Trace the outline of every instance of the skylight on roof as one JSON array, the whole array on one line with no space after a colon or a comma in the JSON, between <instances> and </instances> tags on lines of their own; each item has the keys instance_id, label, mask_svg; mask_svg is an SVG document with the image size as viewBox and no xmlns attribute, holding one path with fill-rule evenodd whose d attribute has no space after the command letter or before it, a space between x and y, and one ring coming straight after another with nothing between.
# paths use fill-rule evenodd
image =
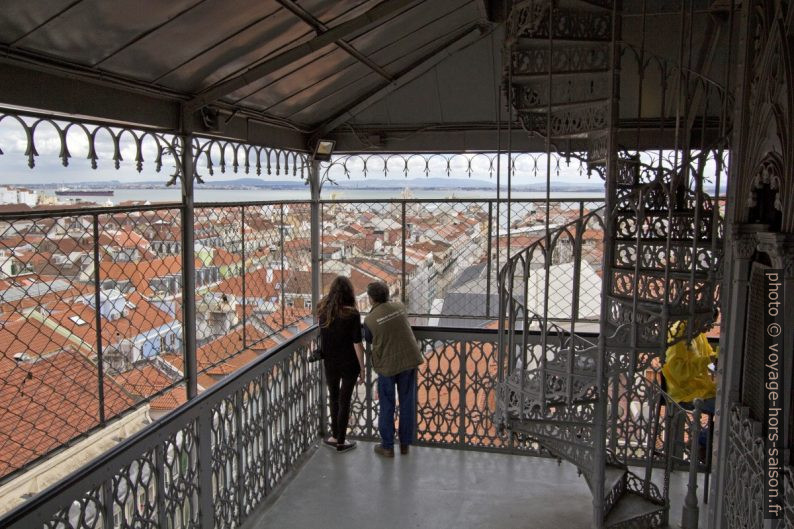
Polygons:
<instances>
[{"instance_id":1,"label":"skylight on roof","mask_svg":"<svg viewBox=\"0 0 794 529\"><path fill-rule=\"evenodd\" d=\"M74 315L75 316L70 316L69 319L74 323L79 326L88 324L87 323L87 322L78 316Z\"/></svg>"}]
</instances>

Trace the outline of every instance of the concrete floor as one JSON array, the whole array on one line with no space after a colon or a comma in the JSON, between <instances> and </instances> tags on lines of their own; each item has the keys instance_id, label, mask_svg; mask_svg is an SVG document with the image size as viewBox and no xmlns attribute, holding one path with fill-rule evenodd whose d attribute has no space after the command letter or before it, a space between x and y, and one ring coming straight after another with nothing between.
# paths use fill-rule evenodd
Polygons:
<instances>
[{"instance_id":1,"label":"concrete floor","mask_svg":"<svg viewBox=\"0 0 794 529\"><path fill-rule=\"evenodd\" d=\"M481 452L421 447L412 447L410 455L385 460L372 453L373 444L360 442L355 450L341 455L324 446L319 447L294 478L252 523L250 527L272 527L282 529L396 529L414 528L442 529L574 529L591 527L591 495L583 478L578 476L575 467L564 462L559 466L555 460ZM679 493L672 500L671 519L674 527L678 527L686 477L682 471L672 476L671 488ZM701 507L701 520L706 510Z\"/></svg>"}]
</instances>

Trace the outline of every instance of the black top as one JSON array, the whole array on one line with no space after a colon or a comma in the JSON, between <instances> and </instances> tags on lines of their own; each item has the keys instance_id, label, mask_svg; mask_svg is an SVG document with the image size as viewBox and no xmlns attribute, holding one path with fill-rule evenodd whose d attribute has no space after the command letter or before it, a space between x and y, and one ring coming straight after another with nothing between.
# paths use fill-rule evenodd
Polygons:
<instances>
[{"instance_id":1,"label":"black top","mask_svg":"<svg viewBox=\"0 0 794 529\"><path fill-rule=\"evenodd\" d=\"M341 372L349 374L358 374L360 368L353 344L362 342L361 321L359 311L355 310L347 317L338 317L327 327L323 327L324 317L319 319L323 357L327 368L337 369Z\"/></svg>"}]
</instances>

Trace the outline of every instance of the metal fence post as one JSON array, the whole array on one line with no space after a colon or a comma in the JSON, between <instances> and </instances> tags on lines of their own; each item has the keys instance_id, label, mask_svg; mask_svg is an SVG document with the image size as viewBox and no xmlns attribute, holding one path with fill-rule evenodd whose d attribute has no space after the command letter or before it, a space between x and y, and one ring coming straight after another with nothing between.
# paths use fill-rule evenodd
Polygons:
<instances>
[{"instance_id":1,"label":"metal fence post","mask_svg":"<svg viewBox=\"0 0 794 529\"><path fill-rule=\"evenodd\" d=\"M404 305L407 301L406 286L407 288L406 279L406 242L407 238L406 215L406 201L402 199L401 204L402 230L401 234L402 242L401 271L401 299Z\"/></svg>"},{"instance_id":2,"label":"metal fence post","mask_svg":"<svg viewBox=\"0 0 794 529\"><path fill-rule=\"evenodd\" d=\"M235 449L237 457L236 466L237 479L236 480L236 491L238 506L238 519L242 519L245 512L245 477L244 454L245 450L243 436L244 420L244 391L240 390L234 394L235 409L233 410L236 433L236 444Z\"/></svg>"},{"instance_id":3,"label":"metal fence post","mask_svg":"<svg viewBox=\"0 0 794 529\"><path fill-rule=\"evenodd\" d=\"M214 525L213 476L212 465L213 461L212 444L212 431L213 409L207 406L201 412L198 418L198 465L199 485L198 489L199 517L199 526L203 528L212 529Z\"/></svg>"},{"instance_id":4,"label":"metal fence post","mask_svg":"<svg viewBox=\"0 0 794 529\"><path fill-rule=\"evenodd\" d=\"M459 450L465 446L466 436L466 415L467 407L466 388L467 362L468 350L468 341L462 340L458 342L460 378L459 379L459 417L460 421L458 446Z\"/></svg>"},{"instance_id":5,"label":"metal fence post","mask_svg":"<svg viewBox=\"0 0 794 529\"><path fill-rule=\"evenodd\" d=\"M166 456L163 444L158 444L155 449L155 475L157 491L156 498L157 519L159 527L168 527L167 522L168 519L165 504L166 487L165 478L165 464ZM175 479L172 475L171 480Z\"/></svg>"},{"instance_id":6,"label":"metal fence post","mask_svg":"<svg viewBox=\"0 0 794 529\"><path fill-rule=\"evenodd\" d=\"M311 205L310 218L311 231L310 235L311 251L312 311L315 312L322 295L322 241L323 219L322 205L320 201L321 191L320 162L313 159L309 171L309 180L311 196ZM326 404L327 400L326 395L325 370L320 368L320 386L319 433L324 438L326 434ZM316 313L313 321L317 322Z\"/></svg>"},{"instance_id":7,"label":"metal fence post","mask_svg":"<svg viewBox=\"0 0 794 529\"><path fill-rule=\"evenodd\" d=\"M196 329L195 262L194 231L194 160L192 135L181 136L182 148L181 166L182 186L181 224L182 232L182 271L183 275L182 294L183 324L183 349L185 370L184 374L186 381L188 399L196 398L197 392Z\"/></svg>"},{"instance_id":8,"label":"metal fence post","mask_svg":"<svg viewBox=\"0 0 794 529\"><path fill-rule=\"evenodd\" d=\"M246 271L247 267L246 262L246 249L245 226L245 213L246 205L241 205L241 250L242 264L241 275L242 297L242 349L245 349L247 345L247 335L246 328L247 324L246 305Z\"/></svg>"},{"instance_id":9,"label":"metal fence post","mask_svg":"<svg viewBox=\"0 0 794 529\"><path fill-rule=\"evenodd\" d=\"M491 317L491 296L492 282L491 278L492 274L492 261L491 257L492 247L492 235L491 237L493 220L493 203L489 200L488 205L487 236L486 247L487 256L486 263L487 270L486 287L486 311L485 318L487 319Z\"/></svg>"},{"instance_id":10,"label":"metal fence post","mask_svg":"<svg viewBox=\"0 0 794 529\"><path fill-rule=\"evenodd\" d=\"M310 235L311 249L312 308L314 309L320 300L322 285L322 258L321 254L322 234L321 236L322 223L320 207L320 161L313 160L309 173L311 197L311 208L310 215L311 231Z\"/></svg>"},{"instance_id":11,"label":"metal fence post","mask_svg":"<svg viewBox=\"0 0 794 529\"><path fill-rule=\"evenodd\" d=\"M694 407L692 418L692 426L690 430L690 436L689 473L688 478L687 491L682 512L681 525L683 529L697 529L699 517L699 508L697 494L697 479L699 463L699 441L701 413L702 402L700 398L693 401Z\"/></svg>"},{"instance_id":12,"label":"metal fence post","mask_svg":"<svg viewBox=\"0 0 794 529\"><path fill-rule=\"evenodd\" d=\"M98 386L99 414L99 421L100 425L104 426L106 419L105 415L104 382L104 370L102 336L101 305L101 290L100 271L99 248L99 229L98 214L93 214L93 231L94 245L93 249L94 269L95 307L96 343L97 364Z\"/></svg>"},{"instance_id":13,"label":"metal fence post","mask_svg":"<svg viewBox=\"0 0 794 529\"><path fill-rule=\"evenodd\" d=\"M281 276L279 282L281 293L280 297L281 299L281 318L282 316L281 324L282 328L285 327L286 318L285 313L285 284L286 278L285 269L285 243L284 228L285 230L284 221L284 206L283 202L280 206L280 225L279 229L280 235L280 250Z\"/></svg>"}]
</instances>

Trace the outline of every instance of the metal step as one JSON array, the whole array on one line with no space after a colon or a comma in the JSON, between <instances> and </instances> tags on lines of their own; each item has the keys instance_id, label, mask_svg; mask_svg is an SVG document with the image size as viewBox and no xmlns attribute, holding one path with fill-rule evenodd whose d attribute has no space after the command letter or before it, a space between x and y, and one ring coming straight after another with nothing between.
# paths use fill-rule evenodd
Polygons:
<instances>
[{"instance_id":1,"label":"metal step","mask_svg":"<svg viewBox=\"0 0 794 529\"><path fill-rule=\"evenodd\" d=\"M594 426L592 422L568 422L523 420L515 420L510 423L510 429L516 431L527 434L538 439L542 438L556 442L563 443L585 449L592 450L592 446L587 441L586 435L588 429L592 435Z\"/></svg>"},{"instance_id":2,"label":"metal step","mask_svg":"<svg viewBox=\"0 0 794 529\"><path fill-rule=\"evenodd\" d=\"M632 528L636 527L651 528L661 527L664 522L666 507L653 502L634 492L626 492L614 506L606 517L605 526L609 528Z\"/></svg>"},{"instance_id":3,"label":"metal step","mask_svg":"<svg viewBox=\"0 0 794 529\"><path fill-rule=\"evenodd\" d=\"M595 79L609 78L609 63L610 53L609 46L605 44L583 44L562 46L556 43L549 52L548 41L534 40L525 41L514 49L512 55L512 82L517 85L539 80L548 79L550 68L554 78L562 81L579 80L583 77Z\"/></svg>"},{"instance_id":4,"label":"metal step","mask_svg":"<svg viewBox=\"0 0 794 529\"><path fill-rule=\"evenodd\" d=\"M552 112L557 112L570 109L577 109L585 107L596 106L606 104L609 102L609 98L600 98L598 99L584 100L580 101L560 102L552 104L551 109ZM519 112L526 112L544 114L549 111L548 104L544 106L538 106L519 108L515 109Z\"/></svg>"},{"instance_id":5,"label":"metal step","mask_svg":"<svg viewBox=\"0 0 794 529\"><path fill-rule=\"evenodd\" d=\"M666 272L664 268L650 268L640 267L638 272L639 276L660 278L664 278L667 272L669 278L674 279L689 280L694 277L694 281L706 281L709 277L709 273L702 271L696 271L693 276L691 271L681 270L670 270ZM611 270L628 274L634 274L635 270L634 267L622 266L613 266Z\"/></svg>"},{"instance_id":6,"label":"metal step","mask_svg":"<svg viewBox=\"0 0 794 529\"><path fill-rule=\"evenodd\" d=\"M541 13L536 14L535 22L531 28L525 28L524 32L518 36L518 43L520 47L526 41L542 39L548 42L550 36L553 44L586 43L611 43L612 17L610 11L601 9L581 9L586 6L592 8L592 4L586 3L585 6L580 5L576 7L555 7L552 13L553 23L551 35L549 31L549 13L548 8Z\"/></svg>"},{"instance_id":7,"label":"metal step","mask_svg":"<svg viewBox=\"0 0 794 529\"><path fill-rule=\"evenodd\" d=\"M578 108L558 110L551 113L551 126L550 137L559 139L581 137L585 137L591 133L600 132L607 128L609 113L609 103L593 105ZM518 116L526 131L546 137L548 129L547 113L521 112Z\"/></svg>"},{"instance_id":8,"label":"metal step","mask_svg":"<svg viewBox=\"0 0 794 529\"><path fill-rule=\"evenodd\" d=\"M688 303L683 306L668 305L669 315L680 317L683 315L690 314L693 316L713 313L713 307L705 309L690 311ZM660 307L665 304L664 300L651 300L644 299L636 301L638 309L651 314L655 314L659 312ZM631 296L612 293L607 296L613 300L627 306L632 306L633 300Z\"/></svg>"},{"instance_id":9,"label":"metal step","mask_svg":"<svg viewBox=\"0 0 794 529\"><path fill-rule=\"evenodd\" d=\"M577 81L584 77L590 78L600 76L607 76L610 70L604 69L582 69L580 70L553 70L552 75L553 79ZM549 75L549 71L539 71L530 73L513 73L511 79L514 85L528 84L543 79L547 79Z\"/></svg>"},{"instance_id":10,"label":"metal step","mask_svg":"<svg viewBox=\"0 0 794 529\"><path fill-rule=\"evenodd\" d=\"M611 0L558 0L558 6L562 8L599 12L611 12L613 1Z\"/></svg>"},{"instance_id":11,"label":"metal step","mask_svg":"<svg viewBox=\"0 0 794 529\"><path fill-rule=\"evenodd\" d=\"M607 464L605 468L604 483L605 515L609 513L614 506L618 504L620 500L627 492L627 481L628 471L624 468ZM593 493L593 487L590 479L585 476L589 488Z\"/></svg>"},{"instance_id":12,"label":"metal step","mask_svg":"<svg viewBox=\"0 0 794 529\"><path fill-rule=\"evenodd\" d=\"M571 463L579 469L585 476L589 476L591 472L593 447L584 443L573 442L528 431L521 427L519 422L515 424L511 423L509 429L514 432L525 434L535 440L554 455Z\"/></svg>"}]
</instances>

